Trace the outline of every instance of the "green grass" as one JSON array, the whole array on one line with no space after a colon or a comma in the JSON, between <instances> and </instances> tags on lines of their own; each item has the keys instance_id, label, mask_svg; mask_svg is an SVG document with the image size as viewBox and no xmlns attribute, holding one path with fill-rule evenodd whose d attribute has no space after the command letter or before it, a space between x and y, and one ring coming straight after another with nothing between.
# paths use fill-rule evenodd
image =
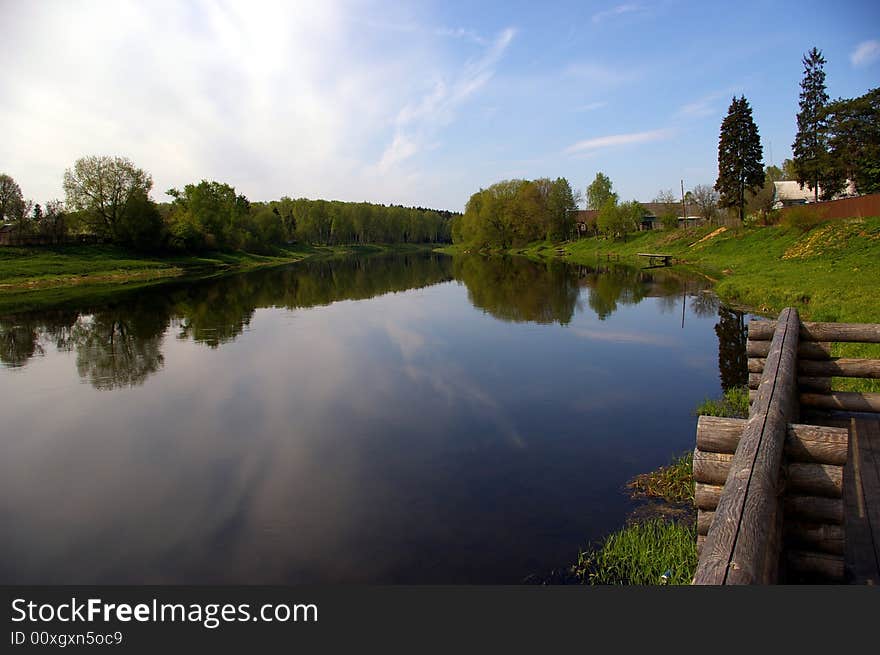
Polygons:
<instances>
[{"instance_id":1,"label":"green grass","mask_svg":"<svg viewBox=\"0 0 880 655\"><path fill-rule=\"evenodd\" d=\"M716 291L721 299L729 304L747 307L759 313L773 315L788 306L796 307L804 320L850 322L880 322L880 218L823 221L806 229L781 226L741 228L732 228L700 242L717 228L711 227L643 232L632 235L624 242L590 238L564 244L567 259L580 263L594 262L597 255L604 256L609 252L645 265L635 254L642 252L659 252L673 254L680 263L697 268L717 280ZM524 250L532 256L555 254L555 249L541 243Z\"/></svg>"},{"instance_id":2,"label":"green grass","mask_svg":"<svg viewBox=\"0 0 880 655\"><path fill-rule=\"evenodd\" d=\"M660 498L670 503L680 503L694 501L694 489L692 453L688 452L677 457L668 465L651 472L638 475L626 485L637 495Z\"/></svg>"},{"instance_id":3,"label":"green grass","mask_svg":"<svg viewBox=\"0 0 880 655\"><path fill-rule=\"evenodd\" d=\"M666 584L685 585L691 583L697 564L695 528L680 522L653 519L643 522L633 523L607 537L596 547L580 552L574 570L577 579L584 583L598 585L649 585Z\"/></svg>"},{"instance_id":4,"label":"green grass","mask_svg":"<svg viewBox=\"0 0 880 655\"><path fill-rule=\"evenodd\" d=\"M748 418L749 410L749 404L748 389L745 387L736 387L731 389L726 390L721 398L717 399L705 399L695 410L695 415L736 418Z\"/></svg>"}]
</instances>

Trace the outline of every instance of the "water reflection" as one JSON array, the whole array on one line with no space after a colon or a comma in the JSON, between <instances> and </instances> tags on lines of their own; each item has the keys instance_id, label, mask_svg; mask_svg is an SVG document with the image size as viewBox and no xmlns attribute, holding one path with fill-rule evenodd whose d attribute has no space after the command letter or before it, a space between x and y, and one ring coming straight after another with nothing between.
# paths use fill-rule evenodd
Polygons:
<instances>
[{"instance_id":1,"label":"water reflection","mask_svg":"<svg viewBox=\"0 0 880 655\"><path fill-rule=\"evenodd\" d=\"M701 317L718 310L717 301L712 293L702 293L710 284L703 278L665 269L641 269L622 265L574 266L555 261L543 263L519 258L450 257L425 253L401 256L379 256L308 262L293 266L197 282L178 282L118 295L111 301L75 309L30 312L0 319L1 361L8 367L23 367L31 358L44 354L47 346L76 353L76 366L81 378L100 390L137 386L164 367L163 343L166 335L216 348L234 340L247 330L257 308L280 307L292 310L324 305L343 300L363 300L387 293L421 288L454 279L466 285L470 304L503 321L569 325L576 311L584 309L581 298L602 322L624 306L636 305L647 298L656 298L661 312L672 311L683 293L692 295L692 310ZM741 360L734 360L728 314L725 309L718 332L727 354L718 356L724 370L732 370ZM735 380L731 372L724 381Z\"/></svg>"},{"instance_id":2,"label":"water reflection","mask_svg":"<svg viewBox=\"0 0 880 655\"><path fill-rule=\"evenodd\" d=\"M715 331L718 338L719 346L718 365L722 388L726 390L736 387L746 386L748 382L748 364L746 346L748 330L744 312L734 310L720 305L718 311L719 320L715 327Z\"/></svg>"},{"instance_id":3,"label":"water reflection","mask_svg":"<svg viewBox=\"0 0 880 655\"><path fill-rule=\"evenodd\" d=\"M48 311L36 311L0 318L5 367L0 370L0 394L10 405L0 437L0 523L7 527L0 582L97 583L520 582L527 574L569 564L579 547L621 524L631 506L620 485L633 474L667 463L670 454L692 448L695 403L718 392L718 338L710 301L698 297L705 282L670 271L537 263L521 260L411 255L318 262L200 282L181 281Z\"/></svg>"}]
</instances>

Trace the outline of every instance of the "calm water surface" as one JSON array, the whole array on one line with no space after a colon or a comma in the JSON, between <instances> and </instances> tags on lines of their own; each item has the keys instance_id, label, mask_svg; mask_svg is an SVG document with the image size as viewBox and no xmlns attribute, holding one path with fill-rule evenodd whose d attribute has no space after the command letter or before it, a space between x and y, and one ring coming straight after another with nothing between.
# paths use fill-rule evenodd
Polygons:
<instances>
[{"instance_id":1,"label":"calm water surface","mask_svg":"<svg viewBox=\"0 0 880 655\"><path fill-rule=\"evenodd\" d=\"M573 563L580 547L620 526L633 506L623 488L626 480L694 446L694 405L745 375L742 317L719 306L704 282L660 269L544 265L516 259L456 258L424 254L316 262L201 282L179 282L51 309L0 317L2 423L0 427L0 519L4 528L0 583L513 583Z\"/></svg>"}]
</instances>

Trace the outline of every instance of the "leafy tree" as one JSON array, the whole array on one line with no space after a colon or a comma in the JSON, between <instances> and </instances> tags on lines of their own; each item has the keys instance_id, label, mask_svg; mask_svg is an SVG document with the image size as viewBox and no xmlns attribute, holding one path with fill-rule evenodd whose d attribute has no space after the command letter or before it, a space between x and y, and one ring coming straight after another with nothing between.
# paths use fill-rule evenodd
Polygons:
<instances>
[{"instance_id":1,"label":"leafy tree","mask_svg":"<svg viewBox=\"0 0 880 655\"><path fill-rule=\"evenodd\" d=\"M880 192L880 86L855 99L839 99L829 104L826 108L831 167L823 193L832 194L842 191L847 179L854 181L858 193L867 194Z\"/></svg>"},{"instance_id":2,"label":"leafy tree","mask_svg":"<svg viewBox=\"0 0 880 655\"><path fill-rule=\"evenodd\" d=\"M660 190L652 202L661 204L662 208L658 217L664 229L675 229L678 225L678 214L680 210L680 202L672 189Z\"/></svg>"},{"instance_id":3,"label":"leafy tree","mask_svg":"<svg viewBox=\"0 0 880 655\"><path fill-rule=\"evenodd\" d=\"M624 230L624 219L618 206L616 196L612 196L607 198L599 210L597 218L597 229L607 237L616 238L622 234Z\"/></svg>"},{"instance_id":4,"label":"leafy tree","mask_svg":"<svg viewBox=\"0 0 880 655\"><path fill-rule=\"evenodd\" d=\"M18 216L22 210L24 202L20 186L16 183L12 177L6 174L0 174L0 222Z\"/></svg>"},{"instance_id":5,"label":"leafy tree","mask_svg":"<svg viewBox=\"0 0 880 655\"><path fill-rule=\"evenodd\" d=\"M166 194L175 198L172 213L169 219L172 234L177 244L187 248L199 247L220 248L240 248L244 240L243 221L249 212L249 202L245 196L237 194L234 188L226 184L213 181L202 180L199 184L187 184L183 191L171 188Z\"/></svg>"},{"instance_id":6,"label":"leafy tree","mask_svg":"<svg viewBox=\"0 0 880 655\"><path fill-rule=\"evenodd\" d=\"M587 201L588 209L601 210L609 199L613 197L615 204L617 201L617 194L612 191L612 183L609 177L602 172L598 172L593 182L587 188Z\"/></svg>"},{"instance_id":7,"label":"leafy tree","mask_svg":"<svg viewBox=\"0 0 880 655\"><path fill-rule=\"evenodd\" d=\"M63 183L68 207L75 211L82 211L85 223L94 233L111 239L125 242L132 233L132 216L125 214L140 207L134 197L147 197L152 187L151 175L136 167L127 157L91 156L78 159L72 168L65 171Z\"/></svg>"},{"instance_id":8,"label":"leafy tree","mask_svg":"<svg viewBox=\"0 0 880 655\"><path fill-rule=\"evenodd\" d=\"M714 188L720 193L720 202L721 206L738 208L740 220L744 218L747 191L754 191L763 186L765 177L762 161L763 154L757 127L753 121L751 108L743 95L738 99L734 97L721 127L718 152L719 174Z\"/></svg>"},{"instance_id":9,"label":"leafy tree","mask_svg":"<svg viewBox=\"0 0 880 655\"><path fill-rule=\"evenodd\" d=\"M770 165L765 168L765 176L768 181L773 182L781 181L785 179L784 173L782 169L774 165Z\"/></svg>"},{"instance_id":10,"label":"leafy tree","mask_svg":"<svg viewBox=\"0 0 880 655\"><path fill-rule=\"evenodd\" d=\"M797 121L798 129L792 146L796 175L796 179L801 185L808 184L813 190L815 200L818 200L818 189L827 174L829 165L828 157L827 128L824 109L829 98L826 92L824 65L826 61L819 50L814 47L803 57L804 75L800 84L801 88Z\"/></svg>"},{"instance_id":11,"label":"leafy tree","mask_svg":"<svg viewBox=\"0 0 880 655\"><path fill-rule=\"evenodd\" d=\"M718 211L719 196L717 191L711 186L702 184L694 187L692 194L694 203L697 205L699 215L707 221L713 221L717 217Z\"/></svg>"},{"instance_id":12,"label":"leafy tree","mask_svg":"<svg viewBox=\"0 0 880 655\"><path fill-rule=\"evenodd\" d=\"M782 180L787 181L795 181L797 177L797 174L794 162L792 159L785 159L782 164Z\"/></svg>"},{"instance_id":13,"label":"leafy tree","mask_svg":"<svg viewBox=\"0 0 880 655\"><path fill-rule=\"evenodd\" d=\"M56 200L46 202L46 208L41 221L38 226L40 233L54 243L60 243L64 240L68 230L68 222L62 201Z\"/></svg>"}]
</instances>

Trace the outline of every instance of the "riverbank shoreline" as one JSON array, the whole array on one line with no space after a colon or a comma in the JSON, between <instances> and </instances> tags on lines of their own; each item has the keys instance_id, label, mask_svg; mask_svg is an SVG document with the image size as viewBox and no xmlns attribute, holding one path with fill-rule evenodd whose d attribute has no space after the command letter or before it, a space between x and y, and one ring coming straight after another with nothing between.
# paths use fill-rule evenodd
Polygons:
<instances>
[{"instance_id":1,"label":"riverbank shoreline","mask_svg":"<svg viewBox=\"0 0 880 655\"><path fill-rule=\"evenodd\" d=\"M344 257L356 254L366 255L388 253L424 252L435 249L437 244L368 244L362 245L328 246L295 245L264 254L242 252L211 252L188 255L175 255L139 253L112 245L9 247L0 249L0 312L12 312L46 306L86 297L106 296L117 291L132 290L183 279L201 280L213 277L293 264L308 260Z\"/></svg>"},{"instance_id":2,"label":"riverbank shoreline","mask_svg":"<svg viewBox=\"0 0 880 655\"><path fill-rule=\"evenodd\" d=\"M483 253L520 255L537 260L555 259L583 265L596 265L611 260L644 268L649 263L638 253L664 253L674 257L673 268L683 268L700 273L715 282L715 291L724 304L764 315L774 315L787 306L796 307L804 321L880 322L880 267L875 265L880 249L880 218L855 218L817 223L806 228L787 226L720 228L716 226L670 230L653 230L627 235L626 239L616 240L591 237L558 243L536 242L522 248L488 250ZM456 245L439 249L449 254L469 252L468 246Z\"/></svg>"}]
</instances>

